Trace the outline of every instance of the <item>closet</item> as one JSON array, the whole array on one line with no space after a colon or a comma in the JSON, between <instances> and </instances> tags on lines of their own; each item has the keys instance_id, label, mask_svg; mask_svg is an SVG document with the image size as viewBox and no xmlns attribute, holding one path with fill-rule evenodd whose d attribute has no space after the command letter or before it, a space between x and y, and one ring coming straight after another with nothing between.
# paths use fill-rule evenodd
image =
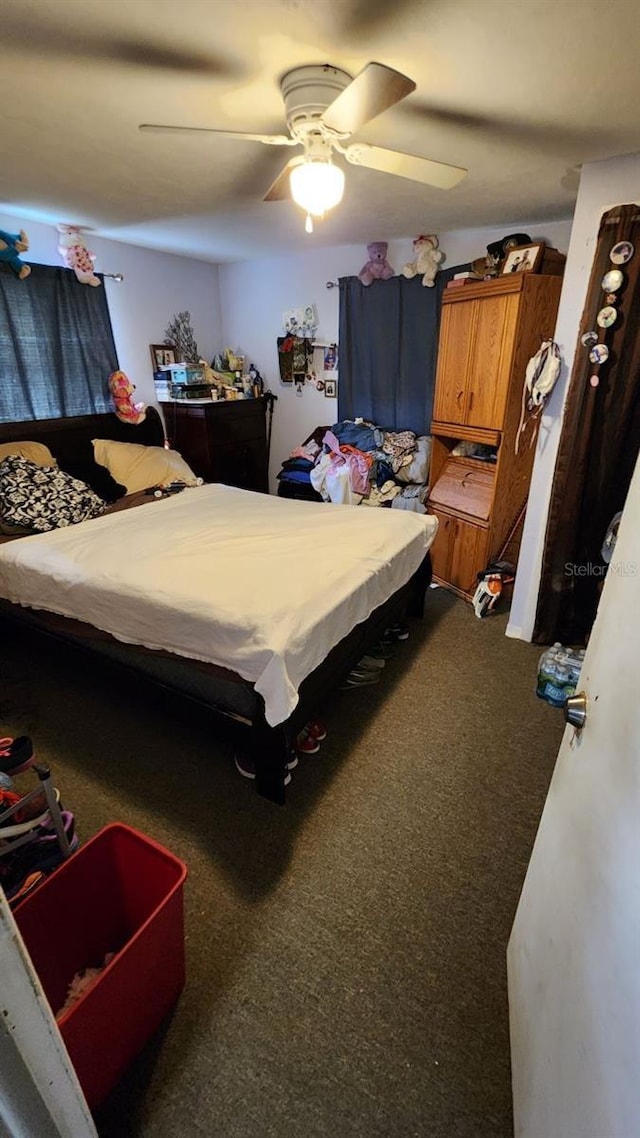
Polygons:
<instances>
[{"instance_id":1,"label":"closet","mask_svg":"<svg viewBox=\"0 0 640 1138\"><path fill-rule=\"evenodd\" d=\"M529 425L521 437L517 456L515 450L522 405L522 394L526 364L544 340L553 336L562 282L561 277L523 273L446 289L443 296L433 416L431 432L433 438L428 509L440 519L439 531L431 551L435 581L470 600L477 585L477 573L498 556L526 503L534 456L533 425ZM509 560L515 561L517 547L509 548Z\"/></svg>"}]
</instances>

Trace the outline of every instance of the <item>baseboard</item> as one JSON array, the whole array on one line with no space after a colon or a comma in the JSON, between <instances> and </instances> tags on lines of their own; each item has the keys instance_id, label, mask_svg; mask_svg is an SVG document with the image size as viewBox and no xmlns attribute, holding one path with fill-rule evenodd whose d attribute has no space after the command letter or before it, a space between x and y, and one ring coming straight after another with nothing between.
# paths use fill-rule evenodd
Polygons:
<instances>
[{"instance_id":1,"label":"baseboard","mask_svg":"<svg viewBox=\"0 0 640 1138\"><path fill-rule=\"evenodd\" d=\"M511 624L513 623L508 623L505 633L506 637L528 641L528 637L524 636L522 627Z\"/></svg>"}]
</instances>

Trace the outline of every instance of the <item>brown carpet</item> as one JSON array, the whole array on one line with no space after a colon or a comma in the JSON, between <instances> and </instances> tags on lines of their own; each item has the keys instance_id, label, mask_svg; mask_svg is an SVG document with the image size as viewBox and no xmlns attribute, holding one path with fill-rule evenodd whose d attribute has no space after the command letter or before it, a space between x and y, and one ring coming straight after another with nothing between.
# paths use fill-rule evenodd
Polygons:
<instances>
[{"instance_id":1,"label":"brown carpet","mask_svg":"<svg viewBox=\"0 0 640 1138\"><path fill-rule=\"evenodd\" d=\"M102 1137L315 1138L508 1138L512 1134L505 949L562 731L561 715L533 695L539 649L504 638L505 615L478 621L469 607L440 590L429 591L425 621L413 622L411 639L399 645L378 687L339 693L323 711L330 732L320 755L300 760L284 810L262 801L239 775L207 716L100 667L91 668L73 652L3 629L0 733L31 733L76 819L81 839L118 818L165 844L189 864L186 907L188 982L178 1006L101 1110L97 1122Z\"/></svg>"}]
</instances>

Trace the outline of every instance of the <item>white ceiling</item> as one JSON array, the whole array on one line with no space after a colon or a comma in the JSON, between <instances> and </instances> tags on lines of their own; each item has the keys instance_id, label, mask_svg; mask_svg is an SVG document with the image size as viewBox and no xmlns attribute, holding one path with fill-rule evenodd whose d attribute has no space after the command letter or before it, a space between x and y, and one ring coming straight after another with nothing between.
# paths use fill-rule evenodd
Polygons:
<instances>
[{"instance_id":1,"label":"white ceiling","mask_svg":"<svg viewBox=\"0 0 640 1138\"><path fill-rule=\"evenodd\" d=\"M467 227L568 217L573 209L580 163L640 150L639 16L637 0L3 0L0 45L0 113L3 148L0 170L0 209L26 217L83 224L119 240L219 261L265 256L314 246L352 243ZM347 166L345 199L308 237L301 211L290 202L263 203L261 198L292 151L208 137L143 135L136 130L140 122L161 122L271 133L285 130L279 77L293 65L331 62L355 75L371 59L407 73L418 84L415 93L368 125L357 138L469 168L469 177L452 191L432 190L397 177Z\"/></svg>"}]
</instances>

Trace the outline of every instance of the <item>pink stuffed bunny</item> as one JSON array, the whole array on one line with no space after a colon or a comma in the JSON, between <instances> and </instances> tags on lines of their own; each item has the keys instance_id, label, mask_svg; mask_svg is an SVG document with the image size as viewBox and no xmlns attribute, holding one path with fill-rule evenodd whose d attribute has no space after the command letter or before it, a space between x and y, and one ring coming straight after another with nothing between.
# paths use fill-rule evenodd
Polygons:
<instances>
[{"instance_id":1,"label":"pink stuffed bunny","mask_svg":"<svg viewBox=\"0 0 640 1138\"><path fill-rule=\"evenodd\" d=\"M80 227L63 224L57 226L59 235L58 240L58 250L66 267L73 270L79 282L95 287L100 285L100 279L95 275L93 266L96 256L87 249L85 240Z\"/></svg>"}]
</instances>

